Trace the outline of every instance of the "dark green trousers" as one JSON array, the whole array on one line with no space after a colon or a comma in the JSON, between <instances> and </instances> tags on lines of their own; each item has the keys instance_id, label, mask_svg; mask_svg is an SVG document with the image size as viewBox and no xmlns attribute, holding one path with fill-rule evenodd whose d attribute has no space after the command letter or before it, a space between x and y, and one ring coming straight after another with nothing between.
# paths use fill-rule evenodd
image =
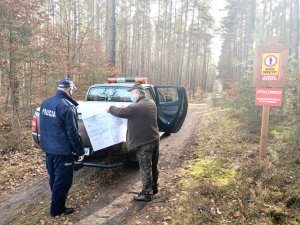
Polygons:
<instances>
[{"instance_id":1,"label":"dark green trousers","mask_svg":"<svg viewBox=\"0 0 300 225\"><path fill-rule=\"evenodd\" d=\"M139 164L140 170L140 174L143 186L142 191L145 194L152 194L152 190L153 188L157 188L158 182L158 174L159 174L158 170L159 148L159 140L152 141L154 142L137 147L137 156Z\"/></svg>"}]
</instances>

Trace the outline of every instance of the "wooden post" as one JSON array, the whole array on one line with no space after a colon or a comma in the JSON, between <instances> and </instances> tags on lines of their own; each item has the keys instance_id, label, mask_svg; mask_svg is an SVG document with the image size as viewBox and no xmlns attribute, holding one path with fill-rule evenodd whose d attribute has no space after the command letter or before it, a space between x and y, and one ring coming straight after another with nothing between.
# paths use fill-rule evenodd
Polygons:
<instances>
[{"instance_id":1,"label":"wooden post","mask_svg":"<svg viewBox=\"0 0 300 225\"><path fill-rule=\"evenodd\" d=\"M264 105L263 104L262 119L261 130L260 147L260 159L264 159L266 157L267 149L268 130L269 124L269 116L270 106Z\"/></svg>"}]
</instances>

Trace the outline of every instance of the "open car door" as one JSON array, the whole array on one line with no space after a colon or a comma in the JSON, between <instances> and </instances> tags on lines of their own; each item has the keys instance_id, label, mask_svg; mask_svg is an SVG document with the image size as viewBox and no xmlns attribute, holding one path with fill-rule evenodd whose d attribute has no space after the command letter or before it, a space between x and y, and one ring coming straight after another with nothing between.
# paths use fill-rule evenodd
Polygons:
<instances>
[{"instance_id":1,"label":"open car door","mask_svg":"<svg viewBox=\"0 0 300 225\"><path fill-rule=\"evenodd\" d=\"M172 86L154 86L156 97L155 101L156 101L158 112L158 124L160 131L163 131L167 133L175 133L179 131L185 119L187 113L188 105L186 93L184 87Z\"/></svg>"}]
</instances>

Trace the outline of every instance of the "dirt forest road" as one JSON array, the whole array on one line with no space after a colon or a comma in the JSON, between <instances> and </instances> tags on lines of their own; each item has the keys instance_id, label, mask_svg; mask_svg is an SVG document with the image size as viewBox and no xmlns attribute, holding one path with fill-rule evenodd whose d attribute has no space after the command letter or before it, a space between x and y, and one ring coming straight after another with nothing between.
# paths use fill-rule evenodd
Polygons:
<instances>
[{"instance_id":1,"label":"dirt forest road","mask_svg":"<svg viewBox=\"0 0 300 225\"><path fill-rule=\"evenodd\" d=\"M68 223L63 223L66 217L57 218L53 221L45 215L48 219L41 218L36 221L31 223L31 215L34 210L39 210L36 206L42 202L44 203L44 209L48 206L50 199L50 195L47 178L41 178L29 186L25 185L17 192L4 199L0 199L0 224L60 224L78 224L83 225L87 224L91 225L96 224L114 225L119 224L168 224L169 219L167 210L170 206L170 202L176 199L174 187L176 183L181 166L185 159L190 158L201 118L207 106L205 102L201 101L201 103L190 103L187 116L183 126L179 132L161 140L159 168L160 172L159 179L159 192L150 203L136 202L132 200L134 195L141 190L141 184L138 170L133 168L124 168L119 175L113 177L113 181L106 183L104 181L100 191L91 195L89 204L77 209L75 213L68 217ZM74 186L78 177L83 176L89 172L89 168L85 168L76 173L74 181ZM22 222L19 221L22 216Z\"/></svg>"},{"instance_id":2,"label":"dirt forest road","mask_svg":"<svg viewBox=\"0 0 300 225\"><path fill-rule=\"evenodd\" d=\"M194 144L195 135L197 132L200 119L206 104L190 104L187 117L181 130L177 133L173 134L169 137L162 139L160 149L160 156L159 167L160 171L159 182L159 192L150 203L138 203L132 201L133 196L133 192L139 192L141 188L138 171L132 172L128 171L127 176L119 179L116 184L116 189L108 188L105 191L98 201L97 207L93 206L93 213L87 214L90 210L82 211L82 219L77 223L83 225L87 224L92 225L96 225L137 224L160 224L165 220L164 215L160 209L168 207L168 201L176 196L172 195L172 188L174 188L174 184L178 178L176 173L180 168L185 158L189 156L190 145ZM109 203L107 204L108 199L110 199Z\"/></svg>"}]
</instances>

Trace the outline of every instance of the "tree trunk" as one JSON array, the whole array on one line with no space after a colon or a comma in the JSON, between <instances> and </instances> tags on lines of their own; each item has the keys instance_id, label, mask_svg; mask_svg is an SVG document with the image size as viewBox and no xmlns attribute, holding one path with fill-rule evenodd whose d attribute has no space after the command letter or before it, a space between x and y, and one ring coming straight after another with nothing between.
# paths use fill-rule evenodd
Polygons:
<instances>
[{"instance_id":1,"label":"tree trunk","mask_svg":"<svg viewBox=\"0 0 300 225\"><path fill-rule=\"evenodd\" d=\"M178 68L178 78L177 85L182 84L182 82L183 66L185 51L185 44L186 40L187 26L188 17L189 5L189 0L186 0L185 9L184 11L185 13L184 25L182 29L183 29L183 36L181 46L180 57L179 55L180 60Z\"/></svg>"},{"instance_id":2,"label":"tree trunk","mask_svg":"<svg viewBox=\"0 0 300 225\"><path fill-rule=\"evenodd\" d=\"M72 38L72 42L71 42L73 46L72 48L73 52L71 59L71 63L74 64L76 60L75 61L76 53L75 55L76 50L77 34L77 18L78 20L77 11L76 0L73 0L72 11L73 17L73 21Z\"/></svg>"},{"instance_id":3,"label":"tree trunk","mask_svg":"<svg viewBox=\"0 0 300 225\"><path fill-rule=\"evenodd\" d=\"M11 93L12 111L13 116L14 120L13 119L14 123L16 121L18 123L14 125L16 125L20 126L19 115L19 89L19 79L16 73L16 60L14 54L14 49L13 51L14 40L12 27L10 27L9 36L9 46L10 44L9 51L9 81Z\"/></svg>"},{"instance_id":4,"label":"tree trunk","mask_svg":"<svg viewBox=\"0 0 300 225\"><path fill-rule=\"evenodd\" d=\"M299 0L291 0L291 54L292 56L298 64L298 57L299 35Z\"/></svg>"},{"instance_id":5,"label":"tree trunk","mask_svg":"<svg viewBox=\"0 0 300 225\"><path fill-rule=\"evenodd\" d=\"M108 66L112 67L115 66L115 51L116 31L115 24L116 20L115 15L115 0L107 0L107 35L108 33L107 42L107 50L108 58L107 56Z\"/></svg>"},{"instance_id":6,"label":"tree trunk","mask_svg":"<svg viewBox=\"0 0 300 225\"><path fill-rule=\"evenodd\" d=\"M246 39L245 54L245 58L247 61L247 65L252 65L253 63L253 57L249 57L249 52L253 49L254 35L255 27L256 9L256 0L250 0L250 8L249 10L250 12L247 18L248 18L246 27L247 27L246 33L245 35Z\"/></svg>"}]
</instances>

